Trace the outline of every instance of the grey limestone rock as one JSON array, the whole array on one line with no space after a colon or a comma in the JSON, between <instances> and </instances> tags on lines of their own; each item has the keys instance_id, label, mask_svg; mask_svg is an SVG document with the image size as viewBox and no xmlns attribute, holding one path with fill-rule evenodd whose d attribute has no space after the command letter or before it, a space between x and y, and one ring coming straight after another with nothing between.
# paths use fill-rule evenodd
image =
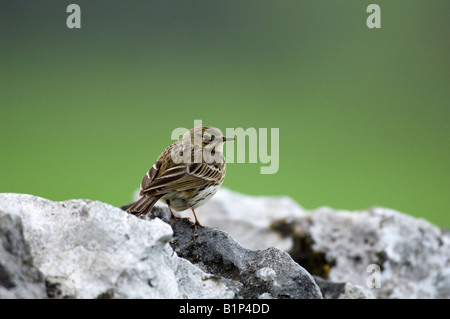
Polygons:
<instances>
[{"instance_id":1,"label":"grey limestone rock","mask_svg":"<svg viewBox=\"0 0 450 319\"><path fill-rule=\"evenodd\" d=\"M273 247L262 250L250 250L242 247L228 235L216 227L199 228L195 237L190 222L185 219L175 221L173 225L174 235L172 246L179 256L187 259L198 266L206 272L237 281L242 284L241 297L246 298L282 298L299 299L322 298L320 290L309 273L299 265L285 252Z\"/></svg>"},{"instance_id":2,"label":"grey limestone rock","mask_svg":"<svg viewBox=\"0 0 450 319\"><path fill-rule=\"evenodd\" d=\"M299 299L322 298L320 290L312 277L304 268L299 265L285 252L273 247L262 250L252 250L243 247L226 233L216 227L198 228L196 233L187 217L180 220L170 220L170 214L168 208L163 205L157 205L146 218L151 220L157 217L165 220L172 225L174 233L171 245L176 253L199 267L205 272L236 281L242 284L240 298L282 298Z\"/></svg>"},{"instance_id":3,"label":"grey limestone rock","mask_svg":"<svg viewBox=\"0 0 450 319\"><path fill-rule=\"evenodd\" d=\"M24 240L22 220L19 217L4 213L0 211L0 298L46 298L46 292L43 275L33 264L33 260L28 243Z\"/></svg>"},{"instance_id":4,"label":"grey limestone rock","mask_svg":"<svg viewBox=\"0 0 450 319\"><path fill-rule=\"evenodd\" d=\"M0 193L0 298L264 298L414 298L450 298L450 233L427 222L387 208L375 208L353 212L322 207L314 210L305 210L288 197L261 197L244 195L222 188L211 201L197 210L197 215L206 228L198 228L197 236L187 220L168 221L168 208L157 205L146 218L138 218L108 204L87 200L71 200L63 202L54 202L31 195Z\"/></svg>"},{"instance_id":5,"label":"grey limestone rock","mask_svg":"<svg viewBox=\"0 0 450 319\"><path fill-rule=\"evenodd\" d=\"M337 210L325 207L307 211L291 200L284 197L268 197L248 196L222 188L209 202L198 210L197 215L203 224L227 229L228 234L245 247L263 249L274 246L289 252L293 259L314 275L327 279L329 283L340 284L349 284L347 290L353 294L343 294L349 298L374 296L378 298L450 298L450 233L422 219L413 217L391 209L378 207L360 211ZM378 279L379 287L367 281Z\"/></svg>"},{"instance_id":6,"label":"grey limestone rock","mask_svg":"<svg viewBox=\"0 0 450 319\"><path fill-rule=\"evenodd\" d=\"M321 291L325 299L373 299L375 298L371 291L361 286L353 284L349 282L333 282L322 278L318 276L313 276Z\"/></svg>"},{"instance_id":7,"label":"grey limestone rock","mask_svg":"<svg viewBox=\"0 0 450 319\"><path fill-rule=\"evenodd\" d=\"M171 227L159 219L147 221L125 213L120 209L97 201L81 200L71 200L63 202L55 202L29 195L2 193L0 197L1 224L0 235L2 241L0 259L2 283L0 290L0 297L10 297L39 298L47 296L53 298L235 298L240 288L239 283L213 275L204 272L185 259L179 258L169 245L173 233ZM12 261L20 265L16 274L9 275ZM30 280L26 274L32 273ZM35 283L37 288L30 289ZM45 291L42 287L45 280ZM23 229L23 238L20 233Z\"/></svg>"}]
</instances>

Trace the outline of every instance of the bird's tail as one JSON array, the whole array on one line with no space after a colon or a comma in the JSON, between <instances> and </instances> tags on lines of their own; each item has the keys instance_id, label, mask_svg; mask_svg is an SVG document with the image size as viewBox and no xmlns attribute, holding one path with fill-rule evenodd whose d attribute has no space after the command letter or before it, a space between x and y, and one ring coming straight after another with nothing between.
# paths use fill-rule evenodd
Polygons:
<instances>
[{"instance_id":1,"label":"bird's tail","mask_svg":"<svg viewBox=\"0 0 450 319\"><path fill-rule=\"evenodd\" d=\"M149 197L143 196L129 207L125 210L129 213L139 216L144 216L148 214L156 203L160 198L160 196L156 197Z\"/></svg>"}]
</instances>

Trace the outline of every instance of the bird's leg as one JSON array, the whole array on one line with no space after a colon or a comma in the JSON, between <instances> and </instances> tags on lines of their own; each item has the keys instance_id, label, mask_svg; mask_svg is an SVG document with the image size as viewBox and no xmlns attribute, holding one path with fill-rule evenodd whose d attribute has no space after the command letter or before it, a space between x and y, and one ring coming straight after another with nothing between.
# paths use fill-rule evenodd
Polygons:
<instances>
[{"instance_id":1,"label":"bird's leg","mask_svg":"<svg viewBox=\"0 0 450 319\"><path fill-rule=\"evenodd\" d=\"M195 222L192 226L194 227L194 232L196 235L197 231L197 227L204 228L206 227L202 225L201 225L198 220L196 215L194 209L192 209L193 215L194 213Z\"/></svg>"},{"instance_id":2,"label":"bird's leg","mask_svg":"<svg viewBox=\"0 0 450 319\"><path fill-rule=\"evenodd\" d=\"M171 209L169 201L167 204L171 214L171 220L172 218L171 226L173 226L174 221L178 219L183 219L180 217L178 217L174 215Z\"/></svg>"}]
</instances>

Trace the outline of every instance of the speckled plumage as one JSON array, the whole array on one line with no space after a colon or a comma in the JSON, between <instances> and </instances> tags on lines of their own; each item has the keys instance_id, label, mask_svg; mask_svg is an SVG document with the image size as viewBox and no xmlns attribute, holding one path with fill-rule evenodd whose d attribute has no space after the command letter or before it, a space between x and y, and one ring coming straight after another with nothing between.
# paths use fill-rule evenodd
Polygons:
<instances>
[{"instance_id":1,"label":"speckled plumage","mask_svg":"<svg viewBox=\"0 0 450 319\"><path fill-rule=\"evenodd\" d=\"M190 129L182 138L165 149L144 177L141 183L140 199L134 203L126 211L136 215L147 215L158 200L167 204L170 210L180 211L192 208L195 218L195 226L201 226L195 214L194 209L206 203L219 189L224 179L226 171L226 163L223 153L223 143L233 138L225 138L219 129L207 126Z\"/></svg>"}]
</instances>

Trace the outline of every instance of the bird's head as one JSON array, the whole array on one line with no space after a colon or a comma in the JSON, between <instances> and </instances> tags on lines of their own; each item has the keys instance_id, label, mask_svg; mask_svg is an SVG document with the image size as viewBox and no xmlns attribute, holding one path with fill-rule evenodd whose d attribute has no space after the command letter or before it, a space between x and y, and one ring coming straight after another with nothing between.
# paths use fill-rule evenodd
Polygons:
<instances>
[{"instance_id":1,"label":"bird's head","mask_svg":"<svg viewBox=\"0 0 450 319\"><path fill-rule=\"evenodd\" d=\"M203 126L201 127L196 127L189 130L183 137L184 140L190 140L191 145L195 148L197 146L197 148L201 144L202 149L207 148L214 148L218 151L222 151L224 142L234 140L234 138L226 137L223 134L220 129L210 126ZM196 144L200 144L198 146Z\"/></svg>"}]
</instances>

